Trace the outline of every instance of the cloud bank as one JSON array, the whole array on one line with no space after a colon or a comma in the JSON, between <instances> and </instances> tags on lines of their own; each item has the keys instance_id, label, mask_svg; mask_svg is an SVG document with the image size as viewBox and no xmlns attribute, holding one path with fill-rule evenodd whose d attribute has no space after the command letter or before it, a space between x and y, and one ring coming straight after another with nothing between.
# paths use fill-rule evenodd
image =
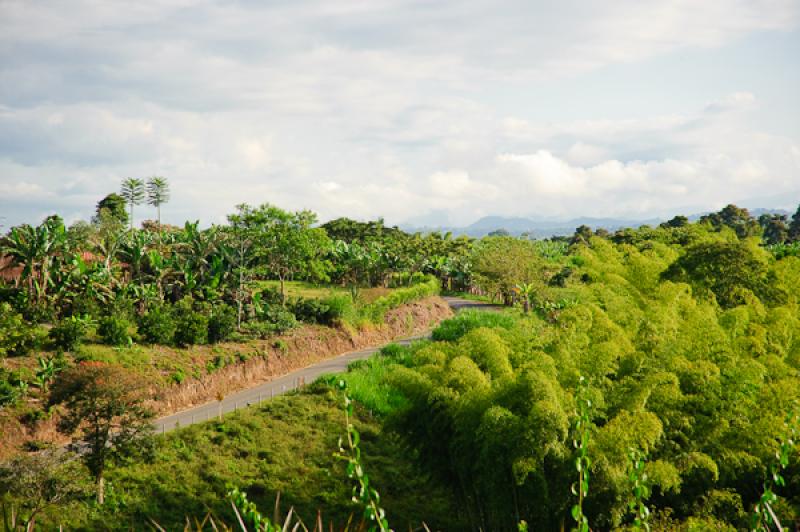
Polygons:
<instances>
[{"instance_id":1,"label":"cloud bank","mask_svg":"<svg viewBox=\"0 0 800 532\"><path fill-rule=\"evenodd\" d=\"M202 219L205 223L221 222L238 202L271 202L287 208L311 208L323 217L384 217L392 224L436 215L441 223L462 224L489 213L519 216L648 216L715 208L728 202L768 197L776 207L800 202L800 137L762 126L765 100L746 86L729 86L701 104L688 99L678 112L656 99L645 111L606 112L606 98L594 84L599 74L621 68L620 92L652 63L688 50L725 50L751 35L789 35L795 45L800 7L794 0L584 3L458 1L423 4L396 1L286 2L145 1L133 4L87 0L69 3L7 0L0 4L0 215L4 224L36 221L56 210L69 218L89 218L95 203L127 176L165 175L172 182L173 200L164 210L166 220ZM575 101L565 96L544 102L540 95L572 91L583 86L593 113L575 118Z\"/></svg>"}]
</instances>

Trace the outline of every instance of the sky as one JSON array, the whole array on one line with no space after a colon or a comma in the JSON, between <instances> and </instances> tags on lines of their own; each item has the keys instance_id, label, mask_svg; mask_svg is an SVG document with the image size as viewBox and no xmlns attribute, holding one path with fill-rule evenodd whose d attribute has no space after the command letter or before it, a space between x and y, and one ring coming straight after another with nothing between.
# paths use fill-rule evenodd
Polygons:
<instances>
[{"instance_id":1,"label":"sky","mask_svg":"<svg viewBox=\"0 0 800 532\"><path fill-rule=\"evenodd\" d=\"M324 221L340 216L421 225L466 225L485 215L565 219L582 216L639 219L709 211L733 204L796 210L800 197L800 8L798 0L671 0L560 1L232 0L136 0L0 0L0 225L35 223L56 211L69 222L90 218L99 199L119 189L122 178L161 175L170 181L173 199L161 209L164 222L223 223L238 203L271 203L290 210L311 209ZM137 207L136 220L156 217L152 207Z\"/></svg>"}]
</instances>

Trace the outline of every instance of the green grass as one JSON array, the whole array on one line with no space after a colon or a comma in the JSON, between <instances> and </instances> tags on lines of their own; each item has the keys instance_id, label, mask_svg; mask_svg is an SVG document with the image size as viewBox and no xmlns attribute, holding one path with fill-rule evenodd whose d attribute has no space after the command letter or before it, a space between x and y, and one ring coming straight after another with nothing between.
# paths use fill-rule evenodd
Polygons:
<instances>
[{"instance_id":1,"label":"green grass","mask_svg":"<svg viewBox=\"0 0 800 532\"><path fill-rule=\"evenodd\" d=\"M334 295L350 295L350 291L347 287L332 285L318 285L311 283L300 281L286 281L285 286L287 296L296 298L300 297L308 299L322 299ZM391 292L392 289L378 287L376 288L363 288L359 290L359 299L364 303L370 303L376 299ZM253 282L253 286L260 289L280 289L280 282L273 280L262 280Z\"/></svg>"},{"instance_id":2,"label":"green grass","mask_svg":"<svg viewBox=\"0 0 800 532\"><path fill-rule=\"evenodd\" d=\"M433 331L432 336L433 340L438 341L447 341L452 342L457 340L472 330L481 327L487 327L491 328L498 327L509 329L513 327L515 323L515 318L505 312L487 311L467 309L460 312L454 317L440 323L438 327Z\"/></svg>"},{"instance_id":3,"label":"green grass","mask_svg":"<svg viewBox=\"0 0 800 532\"><path fill-rule=\"evenodd\" d=\"M388 383L388 378L393 369L406 363L416 347L406 347L395 344L390 344L382 349L380 353L369 358L351 363L348 367L348 372L343 374L327 375L320 377L320 382L333 385L341 379L347 383L347 390L349 395L372 414L383 417L406 404L404 398L392 387ZM423 344L428 342L424 341L417 344Z\"/></svg>"},{"instance_id":4,"label":"green grass","mask_svg":"<svg viewBox=\"0 0 800 532\"><path fill-rule=\"evenodd\" d=\"M225 496L229 485L239 486L257 504L264 514L271 516L276 494L280 492L283 512L293 506L306 523L312 523L319 509L326 524L333 520L334 529L339 529L353 512L360 516L358 508L350 501L352 485L345 475L343 463L333 457L339 437L344 434L344 420L340 396L329 386L317 382L305 392L281 397L263 406L242 410L224 418L224 424L214 421L192 426L158 438L156 457L152 463L133 463L113 469L109 475L109 493L107 505L81 522L63 523L67 529L144 529L150 517L169 530L183 529L185 515L203 517L209 510L229 524L235 523ZM393 527L398 530L419 526L424 521L433 528L463 529L452 493L414 464L414 457L393 435L383 432L379 419L371 416L359 405L354 422L362 437L361 447L366 468L372 482L379 491Z\"/></svg>"}]
</instances>

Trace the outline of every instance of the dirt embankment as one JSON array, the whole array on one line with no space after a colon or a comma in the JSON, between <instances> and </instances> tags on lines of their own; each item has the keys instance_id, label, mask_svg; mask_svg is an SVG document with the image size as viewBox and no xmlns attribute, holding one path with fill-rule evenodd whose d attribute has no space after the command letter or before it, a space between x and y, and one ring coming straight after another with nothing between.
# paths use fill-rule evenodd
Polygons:
<instances>
[{"instance_id":1,"label":"dirt embankment","mask_svg":"<svg viewBox=\"0 0 800 532\"><path fill-rule=\"evenodd\" d=\"M197 379L192 379L164 391L155 405L160 415L166 415L214 400L220 395L226 396L233 392L257 385L295 370L350 351L381 345L396 339L422 333L429 330L442 320L452 315L452 311L446 302L438 297L431 297L388 311L385 324L354 331L320 326L305 326L285 335L273 339L253 342L253 346L262 354L240 363L228 366Z\"/></svg>"},{"instance_id":2,"label":"dirt embankment","mask_svg":"<svg viewBox=\"0 0 800 532\"><path fill-rule=\"evenodd\" d=\"M231 364L197 378L191 377L182 382L154 390L156 398L152 405L160 417L214 400L220 395L224 396L268 381L292 371L350 351L382 345L393 340L424 333L453 313L449 306L441 297L431 297L388 311L384 324L356 330L309 325L304 326L284 335L266 340L254 340L246 344L248 355L246 360ZM55 431L57 415L41 419L34 415L37 405L31 403L29 412L23 420L0 409L0 460L18 452L27 442L50 442L62 444L67 441ZM214 350L223 354L242 353L243 344L218 344Z\"/></svg>"}]
</instances>

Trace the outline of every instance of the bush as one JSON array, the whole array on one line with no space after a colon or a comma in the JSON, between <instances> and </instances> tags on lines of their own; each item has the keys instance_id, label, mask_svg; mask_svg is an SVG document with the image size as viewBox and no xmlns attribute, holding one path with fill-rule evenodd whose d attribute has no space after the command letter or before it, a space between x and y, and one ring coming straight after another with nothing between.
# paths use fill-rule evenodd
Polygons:
<instances>
[{"instance_id":1,"label":"bush","mask_svg":"<svg viewBox=\"0 0 800 532\"><path fill-rule=\"evenodd\" d=\"M336 325L342 323L353 323L357 318L357 314L355 306L350 295L343 294L341 295L334 295L324 298L320 302L328 308L324 322L319 322L328 325Z\"/></svg>"},{"instance_id":2,"label":"bush","mask_svg":"<svg viewBox=\"0 0 800 532\"><path fill-rule=\"evenodd\" d=\"M130 331L132 324L126 319L115 316L108 316L101 319L98 329L98 333L104 342L109 345L119 346L128 345L132 342Z\"/></svg>"},{"instance_id":3,"label":"bush","mask_svg":"<svg viewBox=\"0 0 800 532\"><path fill-rule=\"evenodd\" d=\"M439 280L432 276L427 276L427 280L406 288L396 289L386 296L380 297L362 309L362 314L365 318L374 323L378 323L384 320L386 312L392 309L413 301L439 294L441 287Z\"/></svg>"},{"instance_id":4,"label":"bush","mask_svg":"<svg viewBox=\"0 0 800 532\"><path fill-rule=\"evenodd\" d=\"M67 351L75 351L86 338L90 325L89 317L71 316L61 320L50 330L48 335L55 347Z\"/></svg>"},{"instance_id":5,"label":"bush","mask_svg":"<svg viewBox=\"0 0 800 532\"><path fill-rule=\"evenodd\" d=\"M18 388L13 383L9 381L6 375L2 374L2 370L0 370L0 407L5 406L13 406L20 399L20 393Z\"/></svg>"},{"instance_id":6,"label":"bush","mask_svg":"<svg viewBox=\"0 0 800 532\"><path fill-rule=\"evenodd\" d=\"M432 340L454 342L474 329L482 327L492 328L501 327L507 329L513 328L514 322L514 318L508 315L497 312L473 310L464 310L452 318L445 320L432 332Z\"/></svg>"},{"instance_id":7,"label":"bush","mask_svg":"<svg viewBox=\"0 0 800 532\"><path fill-rule=\"evenodd\" d=\"M235 330L237 322L236 312L229 306L223 304L214 307L208 322L208 342L215 343L227 340Z\"/></svg>"},{"instance_id":8,"label":"bush","mask_svg":"<svg viewBox=\"0 0 800 532\"><path fill-rule=\"evenodd\" d=\"M208 318L199 312L191 311L185 314L178 316L177 325L175 332L175 342L179 345L184 345L205 344L208 340Z\"/></svg>"},{"instance_id":9,"label":"bush","mask_svg":"<svg viewBox=\"0 0 800 532\"><path fill-rule=\"evenodd\" d=\"M36 327L26 322L23 318L21 314L15 312L9 303L2 303L0 306L0 356L10 355L19 356L26 354L37 346L39 342L39 338Z\"/></svg>"},{"instance_id":10,"label":"bush","mask_svg":"<svg viewBox=\"0 0 800 532\"><path fill-rule=\"evenodd\" d=\"M208 339L209 323L208 317L196 311L192 311L178 316L177 321L177 326L175 334L175 342L182 346L207 343Z\"/></svg>"},{"instance_id":11,"label":"bush","mask_svg":"<svg viewBox=\"0 0 800 532\"><path fill-rule=\"evenodd\" d=\"M122 318L128 321L132 321L136 315L136 301L127 295L119 295L113 299L107 309L108 315Z\"/></svg>"},{"instance_id":12,"label":"bush","mask_svg":"<svg viewBox=\"0 0 800 532\"><path fill-rule=\"evenodd\" d=\"M321 299L306 298L300 297L289 301L289 307L297 319L306 323L310 323L329 324L330 320L329 311L330 307Z\"/></svg>"},{"instance_id":13,"label":"bush","mask_svg":"<svg viewBox=\"0 0 800 532\"><path fill-rule=\"evenodd\" d=\"M207 316L195 310L194 309L194 302L192 298L188 296L181 300L174 306L173 311L176 324L176 329L174 339L177 344L183 346L207 343L208 339L209 320Z\"/></svg>"},{"instance_id":14,"label":"bush","mask_svg":"<svg viewBox=\"0 0 800 532\"><path fill-rule=\"evenodd\" d=\"M267 338L273 335L281 334L296 327L298 323L294 315L280 307L273 306L263 314L264 321L247 322L243 327L248 333L260 338Z\"/></svg>"},{"instance_id":15,"label":"bush","mask_svg":"<svg viewBox=\"0 0 800 532\"><path fill-rule=\"evenodd\" d=\"M62 312L67 315L74 316L84 316L95 317L100 316L103 312L101 307L96 298L94 298L86 294L82 294L75 297L66 307Z\"/></svg>"},{"instance_id":16,"label":"bush","mask_svg":"<svg viewBox=\"0 0 800 532\"><path fill-rule=\"evenodd\" d=\"M167 345L173 342L176 331L176 323L173 314L168 306L162 304L152 307L143 315L139 319L138 328L138 332L141 338L146 342L150 344L156 344Z\"/></svg>"}]
</instances>

